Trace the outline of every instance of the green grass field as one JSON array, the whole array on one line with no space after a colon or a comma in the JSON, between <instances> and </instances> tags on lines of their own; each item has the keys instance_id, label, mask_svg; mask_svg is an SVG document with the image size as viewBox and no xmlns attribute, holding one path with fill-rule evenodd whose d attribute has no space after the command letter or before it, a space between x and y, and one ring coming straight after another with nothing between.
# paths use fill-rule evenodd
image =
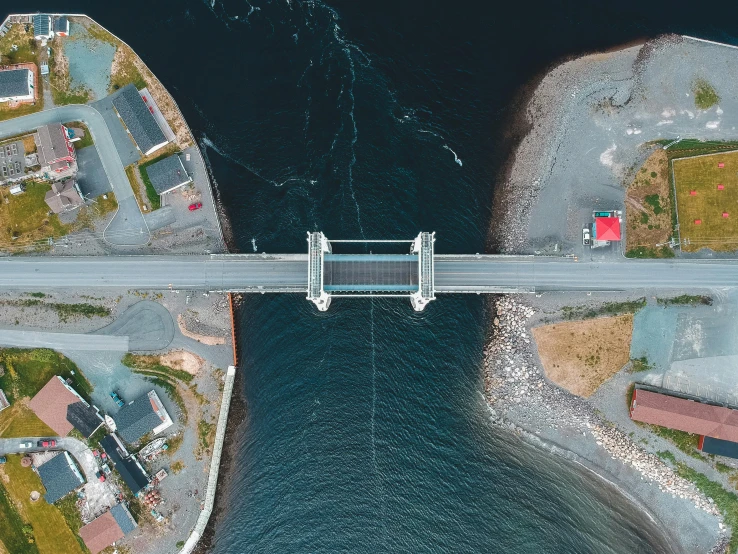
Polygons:
<instances>
[{"instance_id":1,"label":"green grass field","mask_svg":"<svg viewBox=\"0 0 738 554\"><path fill-rule=\"evenodd\" d=\"M72 379L73 386L81 396L89 398L92 388L90 384L75 364L64 356L52 350L46 349L33 349L5 348L0 350L0 362L5 368L4 374L0 377L0 386L4 391L11 403L18 399L25 397L33 397L49 380L52 376L57 375Z\"/></svg>"},{"instance_id":2,"label":"green grass field","mask_svg":"<svg viewBox=\"0 0 738 554\"><path fill-rule=\"evenodd\" d=\"M738 249L738 152L729 152L674 160L673 164L682 251L693 252L703 248L708 248L715 251L730 251ZM718 190L718 184L722 184L725 190ZM718 163L724 163L723 169L718 167ZM690 195L690 191L697 191L695 196ZM722 217L724 212L729 213L728 217ZM701 224L695 224L695 220L701 220Z\"/></svg>"},{"instance_id":3,"label":"green grass field","mask_svg":"<svg viewBox=\"0 0 738 554\"><path fill-rule=\"evenodd\" d=\"M53 553L83 554L83 550L68 525L62 513L56 506L48 504L43 498L35 502L30 501L30 493L35 490L43 494L45 490L38 475L30 468L23 468L20 464L21 455L8 456L8 461L4 469L8 479L3 485L16 506L20 506L20 511L23 516L32 527L36 545L40 554Z\"/></svg>"}]
</instances>

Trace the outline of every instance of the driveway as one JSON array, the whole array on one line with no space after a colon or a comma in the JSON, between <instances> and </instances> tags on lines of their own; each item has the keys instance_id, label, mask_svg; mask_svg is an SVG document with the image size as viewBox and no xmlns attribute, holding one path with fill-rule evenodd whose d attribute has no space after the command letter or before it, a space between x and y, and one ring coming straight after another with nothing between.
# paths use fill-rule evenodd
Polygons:
<instances>
[{"instance_id":1,"label":"driveway","mask_svg":"<svg viewBox=\"0 0 738 554\"><path fill-rule=\"evenodd\" d=\"M78 166L77 181L84 196L89 199L95 198L101 195L113 191L112 187L109 182L98 153L96 147L93 145L81 149L77 151L77 162Z\"/></svg>"},{"instance_id":2,"label":"driveway","mask_svg":"<svg viewBox=\"0 0 738 554\"><path fill-rule=\"evenodd\" d=\"M91 134L105 173L118 201L119 210L103 233L104 240L114 246L137 246L147 244L150 238L149 230L137 203L106 121L96 109L88 105L68 105L0 122L0 136L13 136L52 123L61 123L78 120L86 124Z\"/></svg>"}]
</instances>

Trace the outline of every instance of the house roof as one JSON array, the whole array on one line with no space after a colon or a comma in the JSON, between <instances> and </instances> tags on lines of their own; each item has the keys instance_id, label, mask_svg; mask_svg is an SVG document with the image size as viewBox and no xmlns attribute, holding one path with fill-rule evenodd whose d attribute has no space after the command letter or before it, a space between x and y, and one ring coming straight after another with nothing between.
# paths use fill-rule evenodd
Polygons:
<instances>
[{"instance_id":1,"label":"house roof","mask_svg":"<svg viewBox=\"0 0 738 554\"><path fill-rule=\"evenodd\" d=\"M123 480L132 492L135 495L148 484L150 480L141 466L137 464L134 457L123 458L120 454L116 441L113 435L108 435L99 442L103 448Z\"/></svg>"},{"instance_id":2,"label":"house roof","mask_svg":"<svg viewBox=\"0 0 738 554\"><path fill-rule=\"evenodd\" d=\"M136 529L137 525L125 504L117 504L111 508L111 513L125 535Z\"/></svg>"},{"instance_id":3,"label":"house roof","mask_svg":"<svg viewBox=\"0 0 738 554\"><path fill-rule=\"evenodd\" d=\"M47 192L45 196L45 201L51 210L55 213L60 213L84 204L84 201L77 190L74 180L69 179L63 183L52 183L52 189Z\"/></svg>"},{"instance_id":4,"label":"house roof","mask_svg":"<svg viewBox=\"0 0 738 554\"><path fill-rule=\"evenodd\" d=\"M29 77L30 69L12 69L0 71L0 98L19 96L28 96L31 92L29 86Z\"/></svg>"},{"instance_id":5,"label":"house roof","mask_svg":"<svg viewBox=\"0 0 738 554\"><path fill-rule=\"evenodd\" d=\"M53 24L53 28L55 33L69 33L69 22L66 16L55 17Z\"/></svg>"},{"instance_id":6,"label":"house roof","mask_svg":"<svg viewBox=\"0 0 738 554\"><path fill-rule=\"evenodd\" d=\"M730 441L704 436L701 436L699 442L699 449L703 452L709 454L717 455L734 458L738 458L738 443Z\"/></svg>"},{"instance_id":7,"label":"house roof","mask_svg":"<svg viewBox=\"0 0 738 554\"><path fill-rule=\"evenodd\" d=\"M66 419L84 436L88 438L105 422L96 409L80 401L67 406L67 410Z\"/></svg>"},{"instance_id":8,"label":"house roof","mask_svg":"<svg viewBox=\"0 0 738 554\"><path fill-rule=\"evenodd\" d=\"M635 389L630 410L631 419L635 420L714 438L738 442L738 411L722 407L716 406L640 389Z\"/></svg>"},{"instance_id":9,"label":"house roof","mask_svg":"<svg viewBox=\"0 0 738 554\"><path fill-rule=\"evenodd\" d=\"M73 425L67 418L68 406L76 403L81 400L63 384L58 376L53 376L41 390L33 397L29 403L29 407L40 419L60 436L65 436L72 430Z\"/></svg>"},{"instance_id":10,"label":"house roof","mask_svg":"<svg viewBox=\"0 0 738 554\"><path fill-rule=\"evenodd\" d=\"M49 36L51 29L51 17L46 14L35 14L33 18L34 36Z\"/></svg>"},{"instance_id":11,"label":"house roof","mask_svg":"<svg viewBox=\"0 0 738 554\"><path fill-rule=\"evenodd\" d=\"M595 236L596 240L605 241L621 241L620 222L617 217L599 217L595 219L595 226L596 232Z\"/></svg>"},{"instance_id":12,"label":"house roof","mask_svg":"<svg viewBox=\"0 0 738 554\"><path fill-rule=\"evenodd\" d=\"M121 89L112 101L113 105L131 134L139 149L146 154L154 150L159 146L168 142L153 115L149 110L133 84L129 84Z\"/></svg>"},{"instance_id":13,"label":"house roof","mask_svg":"<svg viewBox=\"0 0 738 554\"><path fill-rule=\"evenodd\" d=\"M86 525L79 529L79 534L92 554L96 554L112 544L116 541L123 538L124 534L110 510Z\"/></svg>"},{"instance_id":14,"label":"house roof","mask_svg":"<svg viewBox=\"0 0 738 554\"><path fill-rule=\"evenodd\" d=\"M39 127L37 131L40 144L39 152L42 157L42 162L46 165L50 165L56 161L73 156L74 150L68 140L66 129L62 124L51 124Z\"/></svg>"},{"instance_id":15,"label":"house roof","mask_svg":"<svg viewBox=\"0 0 738 554\"><path fill-rule=\"evenodd\" d=\"M147 394L136 399L123 407L113 418L117 427L119 436L128 443L133 443L165 422L165 418L169 417L155 392L152 391Z\"/></svg>"},{"instance_id":16,"label":"house roof","mask_svg":"<svg viewBox=\"0 0 738 554\"><path fill-rule=\"evenodd\" d=\"M84 479L80 473L68 452L64 451L55 456L37 468L40 477L43 484L47 491L44 497L49 504L53 503L62 498L77 488L84 484Z\"/></svg>"},{"instance_id":17,"label":"house roof","mask_svg":"<svg viewBox=\"0 0 738 554\"><path fill-rule=\"evenodd\" d=\"M154 188L159 195L163 194L192 181L187 173L178 154L174 154L144 168Z\"/></svg>"}]
</instances>

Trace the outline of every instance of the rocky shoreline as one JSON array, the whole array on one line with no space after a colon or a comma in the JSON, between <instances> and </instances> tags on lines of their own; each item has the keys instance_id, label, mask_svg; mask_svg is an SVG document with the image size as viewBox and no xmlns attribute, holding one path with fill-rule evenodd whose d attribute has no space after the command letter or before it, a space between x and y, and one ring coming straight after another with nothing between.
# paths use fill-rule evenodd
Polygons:
<instances>
[{"instance_id":1,"label":"rocky shoreline","mask_svg":"<svg viewBox=\"0 0 738 554\"><path fill-rule=\"evenodd\" d=\"M688 501L697 509L718 519L721 534L711 553L724 552L728 541L727 530L713 500L707 497L690 482L679 476L658 457L647 452L612 424L601 417L590 403L555 386L546 379L535 357L529 323L536 310L519 297L501 296L490 300L493 317L491 333L484 351L484 395L496 423L509 429L513 429L530 443L573 460L618 489L654 520L663 523L663 513L653 513L652 506L647 506L630 490L629 483L617 478L590 456L582 457L582 447L570 438L575 435L578 441L593 443L602 450L603 457L618 461L633 468L643 481L652 483L664 496Z\"/></svg>"}]
</instances>

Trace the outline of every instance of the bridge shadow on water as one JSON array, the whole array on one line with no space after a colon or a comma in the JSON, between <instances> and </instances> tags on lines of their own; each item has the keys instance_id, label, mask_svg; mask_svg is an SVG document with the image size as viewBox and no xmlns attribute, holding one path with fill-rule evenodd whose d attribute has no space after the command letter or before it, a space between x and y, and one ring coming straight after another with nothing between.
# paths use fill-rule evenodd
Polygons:
<instances>
[{"instance_id":1,"label":"bridge shadow on water","mask_svg":"<svg viewBox=\"0 0 738 554\"><path fill-rule=\"evenodd\" d=\"M402 299L336 299L329 312L319 312L300 295L270 296L248 296L239 314L241 325L240 345L248 418L232 474L232 486L227 492L229 513L220 523L215 552L551 552L660 552L658 531L643 522L632 523L633 506L563 461L529 447L518 438L492 426L481 392L481 361L485 310L481 297L443 296L418 314Z\"/></svg>"}]
</instances>

